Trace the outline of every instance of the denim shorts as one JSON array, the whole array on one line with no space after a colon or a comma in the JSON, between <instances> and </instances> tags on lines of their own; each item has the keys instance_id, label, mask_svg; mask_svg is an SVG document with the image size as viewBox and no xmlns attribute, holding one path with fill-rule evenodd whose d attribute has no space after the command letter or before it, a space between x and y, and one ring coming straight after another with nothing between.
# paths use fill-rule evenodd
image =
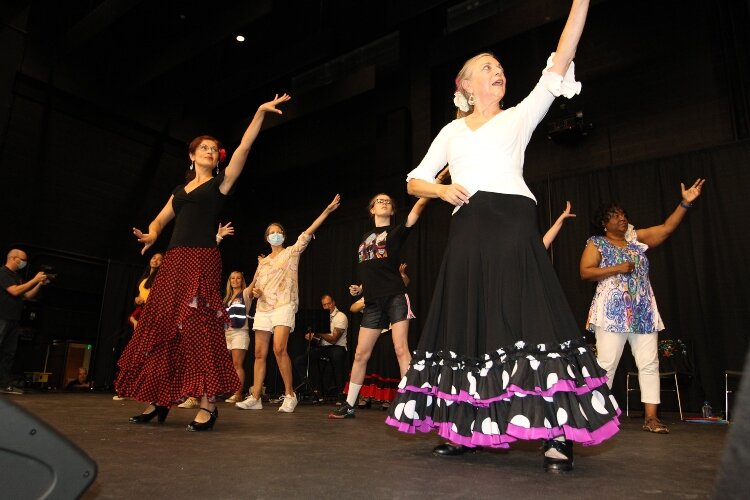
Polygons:
<instances>
[{"instance_id":1,"label":"denim shorts","mask_svg":"<svg viewBox=\"0 0 750 500\"><path fill-rule=\"evenodd\" d=\"M366 303L361 323L361 327L375 329L380 329L389 328L391 324L397 323L404 320L415 318L411 310L408 294L398 294L371 300L366 299Z\"/></svg>"}]
</instances>

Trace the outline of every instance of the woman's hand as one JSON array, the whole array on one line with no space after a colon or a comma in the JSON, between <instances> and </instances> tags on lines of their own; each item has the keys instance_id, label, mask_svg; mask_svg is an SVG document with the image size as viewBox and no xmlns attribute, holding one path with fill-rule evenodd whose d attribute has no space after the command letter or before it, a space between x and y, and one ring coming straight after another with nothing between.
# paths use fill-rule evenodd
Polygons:
<instances>
[{"instance_id":1,"label":"woman's hand","mask_svg":"<svg viewBox=\"0 0 750 500\"><path fill-rule=\"evenodd\" d=\"M349 286L349 291L352 296L357 296L361 295L362 291L362 285L354 285L354 284Z\"/></svg>"},{"instance_id":2,"label":"woman's hand","mask_svg":"<svg viewBox=\"0 0 750 500\"><path fill-rule=\"evenodd\" d=\"M150 233L144 233L137 228L133 228L133 233L136 237L138 242L143 243L144 246L141 252L142 255L145 254L146 250L150 248L155 242L157 238L157 235Z\"/></svg>"},{"instance_id":3,"label":"woman's hand","mask_svg":"<svg viewBox=\"0 0 750 500\"><path fill-rule=\"evenodd\" d=\"M705 179L698 178L694 183L689 189L686 189L684 184L680 182L682 199L686 204L690 204L700 196L703 184L705 183Z\"/></svg>"},{"instance_id":4,"label":"woman's hand","mask_svg":"<svg viewBox=\"0 0 750 500\"><path fill-rule=\"evenodd\" d=\"M291 99L289 95L285 93L280 98L277 93L274 99L261 105L259 108L259 111L268 112L273 112L279 114L283 114L283 112L275 107L278 105L287 101Z\"/></svg>"},{"instance_id":5,"label":"woman's hand","mask_svg":"<svg viewBox=\"0 0 750 500\"><path fill-rule=\"evenodd\" d=\"M617 269L618 270L618 274L629 274L633 272L635 268L635 266L634 262L623 262L613 267Z\"/></svg>"},{"instance_id":6,"label":"woman's hand","mask_svg":"<svg viewBox=\"0 0 750 500\"><path fill-rule=\"evenodd\" d=\"M135 304L138 305L142 305L146 302L145 301L141 296L137 296L135 299Z\"/></svg>"},{"instance_id":7,"label":"woman's hand","mask_svg":"<svg viewBox=\"0 0 750 500\"><path fill-rule=\"evenodd\" d=\"M220 239L228 235L234 235L234 229L231 224L232 224L231 221L226 223L223 227L221 223L219 223L217 233L217 237L218 235Z\"/></svg>"},{"instance_id":8,"label":"woman's hand","mask_svg":"<svg viewBox=\"0 0 750 500\"><path fill-rule=\"evenodd\" d=\"M459 207L469 203L469 193L462 185L453 183L455 184L441 185L436 185L438 192L438 196L443 200L455 206Z\"/></svg>"},{"instance_id":9,"label":"woman's hand","mask_svg":"<svg viewBox=\"0 0 750 500\"><path fill-rule=\"evenodd\" d=\"M262 291L260 288L254 287L252 289L252 293L253 297L257 299L258 298L262 295Z\"/></svg>"},{"instance_id":10,"label":"woman's hand","mask_svg":"<svg viewBox=\"0 0 750 500\"><path fill-rule=\"evenodd\" d=\"M334 198L332 202L326 207L326 213L330 213L336 210L340 205L340 196L338 193Z\"/></svg>"}]
</instances>

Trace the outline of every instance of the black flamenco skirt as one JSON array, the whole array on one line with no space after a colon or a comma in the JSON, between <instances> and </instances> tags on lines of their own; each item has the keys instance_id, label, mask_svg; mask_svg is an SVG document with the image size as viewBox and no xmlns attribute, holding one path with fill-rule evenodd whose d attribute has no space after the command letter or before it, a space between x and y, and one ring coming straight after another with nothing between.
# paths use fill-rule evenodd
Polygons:
<instances>
[{"instance_id":1,"label":"black flamenco skirt","mask_svg":"<svg viewBox=\"0 0 750 500\"><path fill-rule=\"evenodd\" d=\"M199 397L206 394L213 402L217 395L233 393L240 389L240 383L233 365L230 351L226 348L225 329L230 322L220 296L221 258L217 248L176 247L167 251L133 335L118 362L119 372L115 385L117 393L121 396L169 407L191 396Z\"/></svg>"},{"instance_id":2,"label":"black flamenco skirt","mask_svg":"<svg viewBox=\"0 0 750 500\"><path fill-rule=\"evenodd\" d=\"M599 444L619 431L619 408L606 383L606 375L587 346L576 323L536 227L536 205L528 197L479 191L453 216L449 238L426 321L408 371L401 381L386 422L405 433L436 431L451 442L471 447L481 446L506 448L515 440L550 439L560 436L587 445Z\"/></svg>"}]
</instances>

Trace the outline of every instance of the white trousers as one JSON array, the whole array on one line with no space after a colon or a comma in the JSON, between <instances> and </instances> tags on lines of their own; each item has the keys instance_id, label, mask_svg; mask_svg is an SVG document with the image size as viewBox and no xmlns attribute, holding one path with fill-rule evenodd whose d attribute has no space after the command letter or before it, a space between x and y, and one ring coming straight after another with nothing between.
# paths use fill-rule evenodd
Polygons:
<instances>
[{"instance_id":1,"label":"white trousers","mask_svg":"<svg viewBox=\"0 0 750 500\"><path fill-rule=\"evenodd\" d=\"M625 343L629 342L638 371L641 396L641 403L660 404L660 385L658 351L658 333L654 332L646 334L607 332L596 326L595 331L596 341L597 359L601 367L607 371L608 385L611 389L615 373L624 349Z\"/></svg>"}]
</instances>

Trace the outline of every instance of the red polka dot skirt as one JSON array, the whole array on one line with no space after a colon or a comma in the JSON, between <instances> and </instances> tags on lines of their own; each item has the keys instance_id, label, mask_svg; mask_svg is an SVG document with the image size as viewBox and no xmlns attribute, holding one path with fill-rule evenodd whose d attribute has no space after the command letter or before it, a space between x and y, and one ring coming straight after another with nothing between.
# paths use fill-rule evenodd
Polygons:
<instances>
[{"instance_id":1,"label":"red polka dot skirt","mask_svg":"<svg viewBox=\"0 0 750 500\"><path fill-rule=\"evenodd\" d=\"M217 395L233 393L240 389L240 383L232 363L231 355L226 347L225 328L229 321L220 296L221 258L217 248L174 247L166 252L163 263L155 280L135 331L118 362L119 372L115 385L117 393L121 396L168 407L190 396L199 397L206 394L212 402Z\"/></svg>"}]
</instances>

